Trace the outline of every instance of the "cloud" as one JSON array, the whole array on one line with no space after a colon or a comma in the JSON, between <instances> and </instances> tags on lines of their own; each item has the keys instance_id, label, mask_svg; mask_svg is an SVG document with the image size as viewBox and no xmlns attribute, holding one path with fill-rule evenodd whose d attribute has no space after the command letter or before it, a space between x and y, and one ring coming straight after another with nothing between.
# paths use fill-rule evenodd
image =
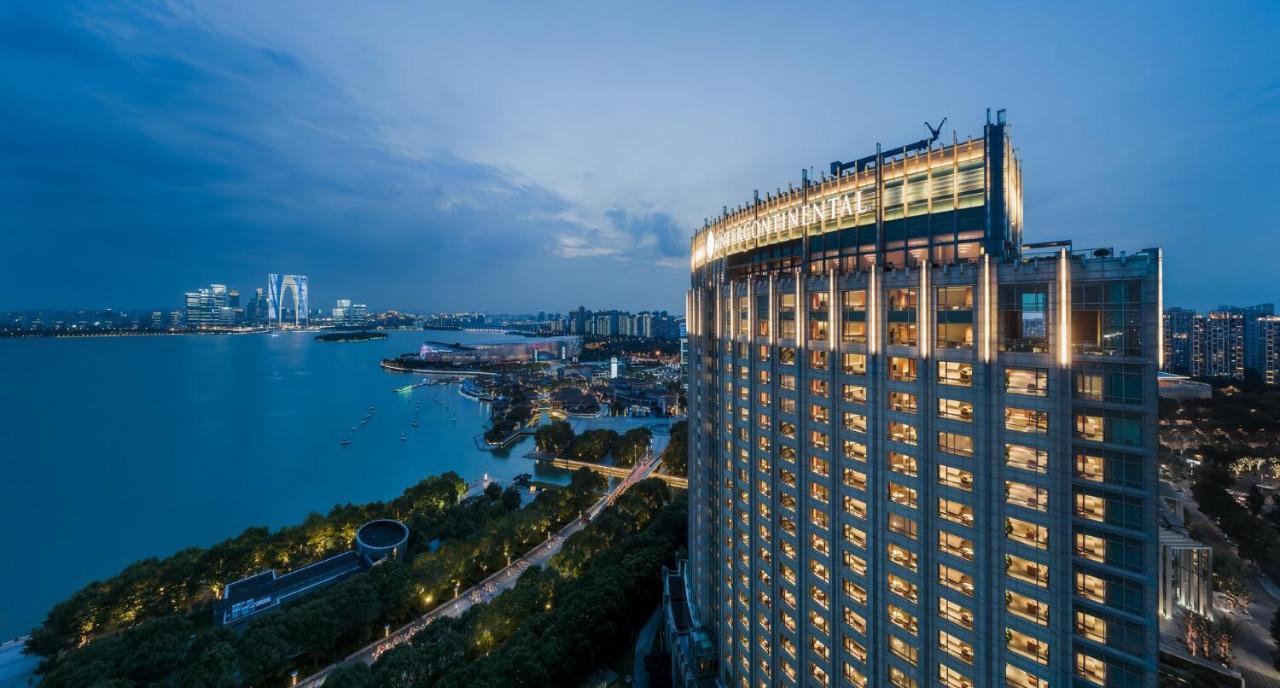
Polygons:
<instances>
[{"instance_id":1,"label":"cloud","mask_svg":"<svg viewBox=\"0 0 1280 688\"><path fill-rule=\"evenodd\" d=\"M13 254L27 258L0 275L0 289L20 307L174 304L182 291L214 280L251 288L268 271L308 272L324 297L355 293L373 304L446 307L547 307L608 276L603 267L558 271L557 262L566 258L618 255L624 248L661 258L670 250L670 230L659 216L629 219L623 214L596 228L573 219L592 215L541 184L497 167L459 158L443 146L421 153L396 145L381 122L338 84L297 54L222 31L175 6L115 7L39 4L0 10L0 225L28 229L8 237ZM70 269L75 278L48 283L43 272L51 265ZM535 291L515 287L533 282ZM552 273L557 280L532 279Z\"/></svg>"},{"instance_id":2,"label":"cloud","mask_svg":"<svg viewBox=\"0 0 1280 688\"><path fill-rule=\"evenodd\" d=\"M606 211L599 225L579 228L557 235L557 254L566 258L586 258L610 256L620 261L637 261L665 268L679 268L687 265L689 242L685 232L670 214L662 213L631 213L617 206Z\"/></svg>"}]
</instances>

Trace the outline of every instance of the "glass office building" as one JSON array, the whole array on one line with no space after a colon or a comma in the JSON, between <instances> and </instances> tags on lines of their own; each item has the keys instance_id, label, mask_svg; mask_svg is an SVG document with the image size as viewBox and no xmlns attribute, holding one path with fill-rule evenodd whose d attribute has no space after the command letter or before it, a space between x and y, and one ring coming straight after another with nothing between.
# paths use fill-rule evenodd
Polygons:
<instances>
[{"instance_id":1,"label":"glass office building","mask_svg":"<svg viewBox=\"0 0 1280 688\"><path fill-rule=\"evenodd\" d=\"M1160 251L1075 250L1071 243L1023 244L1020 172L1002 110L977 139L944 143L925 140L831 167L831 174L730 210L698 231L692 243L692 287L687 295L691 503L689 563L677 569L688 608L667 618L688 618L686 633L704 633L715 647L715 667L672 667L678 684L948 687L1155 686L1157 652L1156 373L1163 352Z\"/></svg>"}]
</instances>

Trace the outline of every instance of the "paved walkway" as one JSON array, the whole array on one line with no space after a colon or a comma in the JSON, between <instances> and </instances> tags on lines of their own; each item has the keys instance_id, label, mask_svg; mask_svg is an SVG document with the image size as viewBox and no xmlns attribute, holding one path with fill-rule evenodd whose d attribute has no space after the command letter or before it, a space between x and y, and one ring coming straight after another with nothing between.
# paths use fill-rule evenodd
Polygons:
<instances>
[{"instance_id":1,"label":"paved walkway","mask_svg":"<svg viewBox=\"0 0 1280 688\"><path fill-rule=\"evenodd\" d=\"M305 688L321 686L330 673L341 666L356 662L371 664L387 651L411 641L414 636L435 621L443 617L457 618L475 605L489 602L502 592L514 586L523 572L532 565L542 566L561 549L566 539L583 528L632 485L648 477L660 462L650 451L629 475L584 513L584 517L574 520L542 543L480 583L466 590L450 601L442 603L426 614L394 631L382 640L370 644L350 655L340 662L330 665L296 684Z\"/></svg>"},{"instance_id":2,"label":"paved walkway","mask_svg":"<svg viewBox=\"0 0 1280 688\"><path fill-rule=\"evenodd\" d=\"M1245 679L1247 688L1280 688L1280 672L1272 666L1272 654L1276 646L1270 637L1269 626L1280 601L1272 597L1247 565L1244 578L1252 598L1246 610L1227 612L1216 608L1217 613L1224 613L1237 624L1239 634L1235 644L1235 665ZM1193 499L1187 502L1188 525L1194 525L1214 549L1215 556L1223 556L1224 552L1238 558L1236 550L1214 522L1200 511Z\"/></svg>"}]
</instances>

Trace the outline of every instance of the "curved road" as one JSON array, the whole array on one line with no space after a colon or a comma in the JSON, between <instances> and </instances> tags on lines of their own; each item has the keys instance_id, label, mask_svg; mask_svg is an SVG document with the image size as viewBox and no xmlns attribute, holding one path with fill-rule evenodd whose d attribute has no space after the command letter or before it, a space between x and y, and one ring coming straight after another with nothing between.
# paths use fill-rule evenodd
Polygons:
<instances>
[{"instance_id":1,"label":"curved road","mask_svg":"<svg viewBox=\"0 0 1280 688\"><path fill-rule=\"evenodd\" d=\"M320 670L298 683L300 687L311 688L321 686L331 672L341 666L355 662L371 664L387 651L406 643L437 619L444 617L456 618L477 604L487 603L502 592L514 586L523 572L530 566L543 565L561 549L566 539L583 528L631 486L648 477L661 461L650 451L628 476L585 512L582 518L575 519L548 539L488 578L391 633L385 638L370 644L343 659Z\"/></svg>"}]
</instances>

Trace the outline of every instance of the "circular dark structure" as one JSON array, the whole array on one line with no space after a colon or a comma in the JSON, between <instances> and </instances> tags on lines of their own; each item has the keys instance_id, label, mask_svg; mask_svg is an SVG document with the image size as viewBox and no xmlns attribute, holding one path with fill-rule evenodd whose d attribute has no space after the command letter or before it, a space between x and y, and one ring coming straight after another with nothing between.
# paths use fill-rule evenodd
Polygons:
<instances>
[{"instance_id":1,"label":"circular dark structure","mask_svg":"<svg viewBox=\"0 0 1280 688\"><path fill-rule=\"evenodd\" d=\"M405 524L399 521L388 519L381 519L368 522L360 527L356 535L356 546L358 553L372 564L387 558L404 559L409 530Z\"/></svg>"}]
</instances>

